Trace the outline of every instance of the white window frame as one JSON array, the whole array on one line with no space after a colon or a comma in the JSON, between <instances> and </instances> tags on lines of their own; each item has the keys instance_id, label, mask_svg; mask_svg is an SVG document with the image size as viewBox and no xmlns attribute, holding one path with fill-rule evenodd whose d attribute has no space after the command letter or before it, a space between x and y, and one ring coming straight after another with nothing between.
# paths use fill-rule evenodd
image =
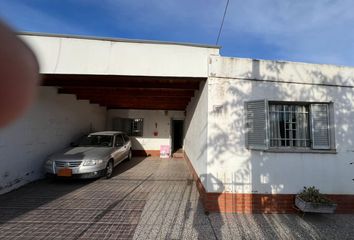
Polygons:
<instances>
[{"instance_id":1,"label":"white window frame","mask_svg":"<svg viewBox=\"0 0 354 240\"><path fill-rule=\"evenodd\" d=\"M265 144L261 146L254 146L248 142L249 132L252 132L252 129L249 129L249 125L247 117L245 117L246 128L246 132L245 137L246 148L251 149L257 150L274 151L293 151L297 152L299 151L312 152L316 151L331 152L335 152L335 132L334 109L334 102L311 102L289 101L269 101L266 99L263 100L257 100L253 101L245 102L245 115L250 116L247 112L247 104L261 101L265 101L265 106L264 110L266 114L265 118L266 120L264 130L266 133L264 141ZM282 146L270 147L270 115L269 111L272 104L283 105L309 105L309 127L310 147L284 146L283 148ZM314 125L311 106L318 105L323 105L323 104L327 106L326 115L327 113L327 128L328 146L314 146L314 135L315 137L314 129ZM256 119L251 119L251 121L256 121Z\"/></svg>"}]
</instances>

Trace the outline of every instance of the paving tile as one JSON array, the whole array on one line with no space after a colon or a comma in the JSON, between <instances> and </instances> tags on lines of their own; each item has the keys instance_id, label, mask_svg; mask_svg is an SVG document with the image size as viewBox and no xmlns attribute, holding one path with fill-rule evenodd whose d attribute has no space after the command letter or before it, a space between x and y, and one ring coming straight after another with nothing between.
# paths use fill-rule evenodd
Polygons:
<instances>
[{"instance_id":1,"label":"paving tile","mask_svg":"<svg viewBox=\"0 0 354 240\"><path fill-rule=\"evenodd\" d=\"M354 233L354 215L350 214L342 215L338 214L330 215L307 215L303 217L293 214L228 214L212 213L206 215L200 200L198 190L193 182L185 161L154 158L135 158L131 161L122 163L115 169L113 179L100 179L93 181L67 180L43 180L32 183L10 193L0 196L0 239L70 239L204 239L353 239Z\"/></svg>"}]
</instances>

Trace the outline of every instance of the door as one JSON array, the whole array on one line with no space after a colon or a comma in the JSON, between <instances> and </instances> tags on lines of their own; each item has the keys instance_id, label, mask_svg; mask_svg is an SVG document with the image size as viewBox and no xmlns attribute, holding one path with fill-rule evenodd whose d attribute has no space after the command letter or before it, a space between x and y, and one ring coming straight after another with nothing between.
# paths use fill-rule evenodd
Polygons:
<instances>
[{"instance_id":1,"label":"door","mask_svg":"<svg viewBox=\"0 0 354 240\"><path fill-rule=\"evenodd\" d=\"M116 135L115 140L115 144L114 146L115 150L113 154L114 161L114 165L116 165L122 161L125 157L124 139L123 139L122 135L118 134L120 135Z\"/></svg>"},{"instance_id":2,"label":"door","mask_svg":"<svg viewBox=\"0 0 354 240\"><path fill-rule=\"evenodd\" d=\"M121 135L123 136L124 142L124 159L126 159L129 155L129 153L131 149L131 142L129 137L125 134Z\"/></svg>"},{"instance_id":3,"label":"door","mask_svg":"<svg viewBox=\"0 0 354 240\"><path fill-rule=\"evenodd\" d=\"M172 153L174 153L175 152L183 147L183 129L184 121L182 120L172 120L172 135L171 133L172 141Z\"/></svg>"}]
</instances>

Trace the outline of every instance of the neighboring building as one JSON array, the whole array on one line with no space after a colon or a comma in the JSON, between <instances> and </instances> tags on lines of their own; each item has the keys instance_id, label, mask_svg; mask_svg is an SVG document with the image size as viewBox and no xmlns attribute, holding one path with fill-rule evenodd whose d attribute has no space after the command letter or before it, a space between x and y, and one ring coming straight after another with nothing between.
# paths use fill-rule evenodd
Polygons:
<instances>
[{"instance_id":1,"label":"neighboring building","mask_svg":"<svg viewBox=\"0 0 354 240\"><path fill-rule=\"evenodd\" d=\"M135 155L159 155L161 145L168 145L174 151L182 147L186 158L194 174L206 210L234 212L293 212L294 195L305 186L315 186L337 202L339 212L354 212L354 156L354 111L354 68L300 63L231 58L219 56L219 47L202 45L111 39L85 38L66 36L21 34L22 38L31 46L39 58L43 80L37 102L27 114L11 126L0 131L0 150L2 158L11 160L0 162L0 194L42 177L42 165L48 154L61 148L80 135L91 131L107 129L123 130L132 135Z\"/></svg>"}]
</instances>

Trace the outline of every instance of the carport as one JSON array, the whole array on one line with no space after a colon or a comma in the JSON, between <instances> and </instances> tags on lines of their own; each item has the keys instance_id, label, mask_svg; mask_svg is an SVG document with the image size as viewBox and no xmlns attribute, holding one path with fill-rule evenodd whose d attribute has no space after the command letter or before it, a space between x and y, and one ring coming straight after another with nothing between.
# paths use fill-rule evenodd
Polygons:
<instances>
[{"instance_id":1,"label":"carport","mask_svg":"<svg viewBox=\"0 0 354 240\"><path fill-rule=\"evenodd\" d=\"M155 157L160 155L160 146L171 146L171 140L174 136L173 121L184 121L188 116L188 108L194 113L194 107L189 107L198 97L199 91L205 84L208 74L208 61L210 54L218 54L218 48L214 46L146 41L35 34L26 34L19 35L32 47L40 62L42 80L37 100L31 110L21 119L2 134L4 143L12 143L16 141L16 147L22 151L15 151L11 145L2 145L4 158L13 159L10 164L0 163L0 169L4 169L6 177L0 181L0 194L8 192L43 176L43 163L50 154L66 146L79 135L93 131L110 130L116 127L114 123L114 119L138 120L144 123L140 133L131 134L136 155L153 155L147 158L135 158L130 162L124 162L117 170L115 177L109 180L101 179L92 183L88 182L62 183L47 181L40 181L0 197L0 225L2 236L11 238L20 237L24 234L30 237L64 237L70 239L101 239L132 238L134 234L140 239L144 239L155 229L162 233L150 235L150 239L162 236L169 238L181 238L184 233L187 238L194 222L185 223L187 214L199 224L198 219L202 209L199 205L198 194L185 161ZM202 227L194 230L195 234L205 234ZM179 125L180 137L184 137L183 128ZM182 138L179 147L184 147ZM202 225L207 224L204 216ZM208 226L209 234L212 229Z\"/></svg>"},{"instance_id":2,"label":"carport","mask_svg":"<svg viewBox=\"0 0 354 240\"><path fill-rule=\"evenodd\" d=\"M42 165L49 155L67 146L72 141L89 132L107 130L130 130L133 141L133 154L143 156L160 156L160 150L162 146L175 150L183 148L185 144L186 128L182 129L188 116L194 114L194 106L199 96L199 91L205 84L208 74L209 55L219 55L219 48L215 46L149 41L57 35L23 33L19 35L33 49L39 61L42 80L37 99L30 111L21 119L1 133L2 141L2 153L4 158L13 159L11 164L0 163L4 177L0 182L0 195L43 176ZM14 151L11 142L16 142L16 147L22 151Z\"/></svg>"},{"instance_id":3,"label":"carport","mask_svg":"<svg viewBox=\"0 0 354 240\"><path fill-rule=\"evenodd\" d=\"M75 95L77 100L87 100L92 104L96 104L107 109L108 115L115 109L126 110L129 112L135 111L137 115L135 119L141 119L145 120L145 125L149 120L151 125L155 125L150 132L147 126L141 126L145 129L141 135L131 135L133 142L133 154L143 156L152 155L156 156L160 155L159 148L163 144L169 148L171 154L183 148L183 128L186 108L195 92L206 79L201 77L169 77L147 76L98 75L65 74L42 74L42 86L51 87L57 87L57 94L66 94ZM126 120L121 114L117 114L116 118L109 118L107 121L106 128L112 130L117 130L129 132L124 126L116 127L112 122L117 118ZM147 138L158 138L161 137L166 140L162 143L153 143L154 140L149 140L153 146L148 149L141 143ZM149 110L159 110L159 113L155 111L154 116L150 115L146 116ZM161 117L169 118L167 124L161 120ZM169 111L173 111L180 114L169 114ZM169 127L167 134L161 132L165 131ZM136 110L143 110L143 112L136 112ZM181 156L179 153L174 156Z\"/></svg>"},{"instance_id":4,"label":"carport","mask_svg":"<svg viewBox=\"0 0 354 240\"><path fill-rule=\"evenodd\" d=\"M114 117L107 118L106 128L110 130L118 130L130 133L133 140L133 153L136 155L145 156L149 155L160 156L159 148L162 144L168 147L171 154L183 148L183 128L186 108L195 92L206 79L201 77L173 77L139 76L103 75L57 74L42 74L42 85L48 87L57 87L57 94L66 94L75 95L77 100L87 100L92 104L96 104L107 109L107 115L112 115L115 109L123 110L127 113L135 112L135 118L128 117L119 113ZM142 119L143 131L142 135L135 135L125 126L114 126L114 122L117 118L125 120L127 119ZM155 143L153 138L163 138L164 142ZM145 141L150 141L150 147L143 146ZM151 110L155 110L153 114L147 114ZM181 156L179 153L174 156ZM172 115L169 111L173 111Z\"/></svg>"}]
</instances>

